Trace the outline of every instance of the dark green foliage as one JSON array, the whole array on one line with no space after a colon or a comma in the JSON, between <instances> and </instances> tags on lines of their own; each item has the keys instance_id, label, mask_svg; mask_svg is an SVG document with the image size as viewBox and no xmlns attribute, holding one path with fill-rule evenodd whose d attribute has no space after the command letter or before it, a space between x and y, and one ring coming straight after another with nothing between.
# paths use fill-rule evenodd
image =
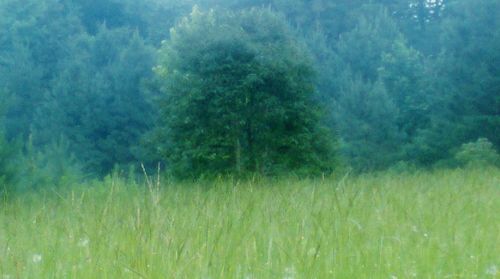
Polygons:
<instances>
[{"instance_id":1,"label":"dark green foliage","mask_svg":"<svg viewBox=\"0 0 500 279\"><path fill-rule=\"evenodd\" d=\"M105 24L111 28L122 27L127 23L127 18L122 1L108 0L73 0L75 4L79 7L80 18L87 31L92 34L96 34L102 24Z\"/></svg>"},{"instance_id":2,"label":"dark green foliage","mask_svg":"<svg viewBox=\"0 0 500 279\"><path fill-rule=\"evenodd\" d=\"M465 141L472 141L479 137L486 137L494 144L496 148L500 148L500 24L500 5L499 1L482 0L480 1L465 1L453 3L453 11L458 19L450 19L446 21L447 32L443 34L443 38L447 43L447 51L444 63L445 71L450 77L450 93L449 108L459 117L458 121L466 127L462 130Z\"/></svg>"},{"instance_id":3,"label":"dark green foliage","mask_svg":"<svg viewBox=\"0 0 500 279\"><path fill-rule=\"evenodd\" d=\"M71 150L69 142L62 137L58 140L46 145L42 148L35 149L30 140L24 147L24 151L18 158L20 168L17 170L18 176L16 186L16 191L24 191L37 189L41 189L49 187L57 188L62 187L68 187L82 182L84 176L80 163Z\"/></svg>"},{"instance_id":4,"label":"dark green foliage","mask_svg":"<svg viewBox=\"0 0 500 279\"><path fill-rule=\"evenodd\" d=\"M409 47L402 39L397 39L392 44L391 48L385 51L382 55L381 67L378 70L379 78L384 84L398 110L395 116L397 119L397 128L404 136L406 141L410 141L415 135L418 130L427 126L429 122L428 117L429 104L428 95L426 91L425 74L423 59L418 51Z\"/></svg>"},{"instance_id":5,"label":"dark green foliage","mask_svg":"<svg viewBox=\"0 0 500 279\"><path fill-rule=\"evenodd\" d=\"M269 10L253 9L237 13L213 11L204 13L195 8L192 13L172 30L170 40L163 45L161 53L162 63L155 69L163 84L164 97L162 101L162 125L159 133L160 153L167 158L174 173L183 176L190 175L256 172L267 174L289 171L328 172L334 167L332 142L333 136L320 126L320 107L314 100L313 70L306 51L294 41L293 35L286 25L283 19Z\"/></svg>"},{"instance_id":6,"label":"dark green foliage","mask_svg":"<svg viewBox=\"0 0 500 279\"><path fill-rule=\"evenodd\" d=\"M3 132L0 132L0 196L11 191L15 186L15 181L19 166L17 166L16 161L18 154L17 146L12 143L7 141L4 136Z\"/></svg>"},{"instance_id":7,"label":"dark green foliage","mask_svg":"<svg viewBox=\"0 0 500 279\"><path fill-rule=\"evenodd\" d=\"M19 140L7 140L4 134L4 114L8 107L12 102L9 94L4 91L0 91L0 99L4 101L0 106L0 196L7 195L26 190L31 190L36 188L68 186L70 184L79 183L83 177L76 159L70 152L68 143L62 139L56 143L46 146L40 150L35 150L32 144L30 136L27 144L23 147Z\"/></svg>"},{"instance_id":8,"label":"dark green foliage","mask_svg":"<svg viewBox=\"0 0 500 279\"><path fill-rule=\"evenodd\" d=\"M358 17L355 27L350 31L343 34L336 45L336 54L340 57L341 63L359 74L365 80L373 81L377 79L378 75L378 70L383 57L384 52L390 51L393 43L401 37L401 35L396 24L383 7L375 6L367 6Z\"/></svg>"},{"instance_id":9,"label":"dark green foliage","mask_svg":"<svg viewBox=\"0 0 500 279\"><path fill-rule=\"evenodd\" d=\"M335 129L339 139L339 150L345 162L356 170L399 169L436 166L457 166L467 164L456 156L482 138L490 141L492 150L500 150L500 3L496 0L348 0L197 0L202 9L226 9L230 12L195 13L188 20L179 21L192 10L192 0L89 0L0 0L0 92L0 105L5 109L0 148L4 181L17 181L29 188L44 184L61 184L75 176L55 173L78 173L80 167L93 174L106 175L116 164L120 169L143 160L147 166L168 158L173 172L199 174L259 172L270 174L291 171L308 173L329 170L332 165L331 145L335 138L324 126ZM160 127L152 127L161 107ZM162 40L166 41L158 58L156 52ZM19 173L19 165L29 166ZM156 76L151 69L158 64ZM175 26L171 39L169 29Z\"/></svg>"},{"instance_id":10,"label":"dark green foliage","mask_svg":"<svg viewBox=\"0 0 500 279\"><path fill-rule=\"evenodd\" d=\"M42 96L48 89L51 81L57 72L58 60L68 56L66 45L73 36L81 32L81 26L70 7L56 0L31 0L25 1L5 0L0 2L0 89L7 89L12 95L14 101L6 112L6 133L9 139L21 136L26 140L32 130L32 123L35 109L41 102Z\"/></svg>"},{"instance_id":11,"label":"dark green foliage","mask_svg":"<svg viewBox=\"0 0 500 279\"><path fill-rule=\"evenodd\" d=\"M140 137L151 126L150 107L146 100L141 83L150 74L153 63L154 53L137 34L124 29L110 30L103 26L95 36L82 35L71 44L73 56L62 63L62 70L52 86L52 90L45 94L43 104L38 111L36 140L46 144L52 142L54 134L61 135L68 139L70 148L84 164L87 170L104 174L111 170L115 164L126 164L136 161L133 151L134 146L138 146Z\"/></svg>"},{"instance_id":12,"label":"dark green foliage","mask_svg":"<svg viewBox=\"0 0 500 279\"><path fill-rule=\"evenodd\" d=\"M140 1L130 0L68 0L73 4L87 32L95 36L99 30L100 26L105 25L110 29L119 28L127 28L136 31L147 41L156 45L168 36L169 27L173 26L177 19L189 12L192 6L188 1L168 0L157 1L155 0L144 0Z\"/></svg>"},{"instance_id":13,"label":"dark green foliage","mask_svg":"<svg viewBox=\"0 0 500 279\"><path fill-rule=\"evenodd\" d=\"M406 146L410 143L413 136L419 128L426 125L426 98L423 83L423 61L418 52L408 47L394 21L383 7L367 5L361 9L358 23L353 30L344 34L336 45L337 64L341 65L342 73L335 77L336 90L332 102L336 105L332 108L333 120L338 128L343 142L341 149L346 158L355 169L364 170L386 168L400 160L412 160L411 155L406 154Z\"/></svg>"},{"instance_id":14,"label":"dark green foliage","mask_svg":"<svg viewBox=\"0 0 500 279\"><path fill-rule=\"evenodd\" d=\"M487 0L475 1L450 1L442 26L442 46L443 50L440 56L433 62L428 81L431 95L429 116L432 123L417 135L415 148L419 158L424 164L452 158L454 153L462 144L474 141L482 137L491 141L496 149L500 149L500 28L498 18L500 18L500 2Z\"/></svg>"},{"instance_id":15,"label":"dark green foliage","mask_svg":"<svg viewBox=\"0 0 500 279\"><path fill-rule=\"evenodd\" d=\"M76 159L70 152L67 142L62 140L49 146L44 147L42 150L35 150L31 144L27 144L23 152L19 141L7 141L2 133L0 133L0 197L4 194L12 194L18 192L49 187L67 187L81 182L83 175Z\"/></svg>"},{"instance_id":16,"label":"dark green foliage","mask_svg":"<svg viewBox=\"0 0 500 279\"><path fill-rule=\"evenodd\" d=\"M18 144L7 140L4 134L4 114L8 104L8 96L6 92L0 90L0 98L3 102L0 105L0 197L11 192L15 186L15 181L17 177L18 168L17 161L19 153Z\"/></svg>"},{"instance_id":17,"label":"dark green foliage","mask_svg":"<svg viewBox=\"0 0 500 279\"><path fill-rule=\"evenodd\" d=\"M397 117L397 108L391 99L382 82L378 81L372 84L365 82L361 77L351 76L346 76L335 109L335 117L339 131L342 136L342 140L341 151L345 158L349 160L349 164L357 170L369 170L378 169L390 166L393 162L397 161L399 155L398 151L402 142L403 136L398 128Z\"/></svg>"},{"instance_id":18,"label":"dark green foliage","mask_svg":"<svg viewBox=\"0 0 500 279\"><path fill-rule=\"evenodd\" d=\"M455 158L460 165L465 166L469 166L482 167L490 165L491 166L500 164L500 155L496 151L491 142L484 138L480 138L475 142L467 143L462 145L459 150L455 155Z\"/></svg>"}]
</instances>

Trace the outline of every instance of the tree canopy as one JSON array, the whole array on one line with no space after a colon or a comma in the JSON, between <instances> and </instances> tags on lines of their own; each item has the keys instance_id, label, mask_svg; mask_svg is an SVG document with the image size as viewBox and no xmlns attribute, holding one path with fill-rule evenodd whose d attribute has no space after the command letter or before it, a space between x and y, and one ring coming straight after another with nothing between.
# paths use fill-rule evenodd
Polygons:
<instances>
[{"instance_id":1,"label":"tree canopy","mask_svg":"<svg viewBox=\"0 0 500 279\"><path fill-rule=\"evenodd\" d=\"M159 127L159 142L164 143L160 151L168 160L175 173L200 175L206 173L240 173L247 172L270 173L307 170L321 172L331 171L334 165L333 133L329 133L321 124L321 106L315 101L314 70L308 54L303 45L299 44L284 19L268 9L253 9L240 12L214 11L202 12L195 7L189 17L184 18L171 32L170 40L164 42L160 54L162 63L155 69L164 91L161 108L161 120L163 125Z\"/></svg>"},{"instance_id":2,"label":"tree canopy","mask_svg":"<svg viewBox=\"0 0 500 279\"><path fill-rule=\"evenodd\" d=\"M1 105L4 109L2 153L16 141L16 153L42 163L55 154L63 154L92 177L104 175L116 167L123 169L144 162L147 167L164 160L175 173L201 173L256 172L271 174L285 172L323 172L341 163L358 171L380 170L402 165L427 167L464 165L457 152L479 141L491 143L491 150L500 150L500 26L500 3L495 0L387 0L380 1L344 0L200 0L198 9L192 12L194 0L110 0L94 1L72 0L0 0L0 79ZM337 149L338 161L334 164L331 149Z\"/></svg>"}]
</instances>

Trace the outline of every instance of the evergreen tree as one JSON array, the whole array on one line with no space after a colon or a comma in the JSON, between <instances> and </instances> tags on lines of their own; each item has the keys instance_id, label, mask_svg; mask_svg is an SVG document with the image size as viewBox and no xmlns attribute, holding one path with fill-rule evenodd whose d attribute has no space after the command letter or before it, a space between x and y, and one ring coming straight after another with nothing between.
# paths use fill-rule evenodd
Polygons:
<instances>
[{"instance_id":1,"label":"evergreen tree","mask_svg":"<svg viewBox=\"0 0 500 279\"><path fill-rule=\"evenodd\" d=\"M395 41L401 39L401 34L395 21L390 16L385 8L381 6L366 5L359 10L355 27L351 30L343 34L335 46L335 51L341 60L342 66L347 67L354 71L364 79L374 81L378 79L378 73L382 60L384 51L389 53Z\"/></svg>"},{"instance_id":2,"label":"evergreen tree","mask_svg":"<svg viewBox=\"0 0 500 279\"><path fill-rule=\"evenodd\" d=\"M11 93L14 101L6 112L6 133L9 138L22 137L26 140L31 132L35 108L40 105L43 95L50 87L50 83L57 74L59 61L70 55L67 46L71 39L82 31L80 22L70 4L56 0L46 0L42 1L34 0L22 1L6 0L0 2L0 89L5 89Z\"/></svg>"},{"instance_id":3,"label":"evergreen tree","mask_svg":"<svg viewBox=\"0 0 500 279\"><path fill-rule=\"evenodd\" d=\"M341 149L342 155L347 159L349 164L356 170L369 170L386 168L395 162L399 158L400 148L403 138L403 136L398 128L397 117L398 110L388 93L382 81L371 83L358 76L346 73L343 77L343 84L340 90L339 95L335 103L334 112L335 122L342 140Z\"/></svg>"},{"instance_id":4,"label":"evergreen tree","mask_svg":"<svg viewBox=\"0 0 500 279\"><path fill-rule=\"evenodd\" d=\"M441 40L442 48L441 55L434 60L433 69L428 76L432 99L429 113L431 120L430 127L421 131L416 138L417 143L415 152L423 164L428 164L452 158L457 149L464 143L474 142L480 138L484 138L490 141L496 149L500 149L500 93L500 51L500 28L498 18L500 18L500 2L492 0L470 1L449 1L447 7L443 22Z\"/></svg>"},{"instance_id":5,"label":"evergreen tree","mask_svg":"<svg viewBox=\"0 0 500 279\"><path fill-rule=\"evenodd\" d=\"M151 73L154 56L152 49L145 44L138 34L125 29L110 30L103 25L95 36L83 34L73 42L72 49L73 56L62 64L63 69L52 85L52 89L45 94L43 104L37 111L36 132L35 140L38 146L59 140L61 135L68 139L69 145L88 171L104 174L111 170L115 164L128 164L137 160L134 151L134 146L138 146L140 138L151 125L151 110L141 84Z\"/></svg>"},{"instance_id":6,"label":"evergreen tree","mask_svg":"<svg viewBox=\"0 0 500 279\"><path fill-rule=\"evenodd\" d=\"M379 169L388 167L400 160L414 160L408 146L417 130L426 125L427 119L427 102L423 78L424 73L423 60L418 52L408 46L394 19L390 17L386 9L378 5L365 5L359 11L358 23L354 29L342 35L335 48L338 73L333 79L336 87L333 97L333 120L338 128L342 143L341 150L352 166L359 170Z\"/></svg>"},{"instance_id":7,"label":"evergreen tree","mask_svg":"<svg viewBox=\"0 0 500 279\"><path fill-rule=\"evenodd\" d=\"M0 103L0 197L9 192L13 190L16 176L17 176L17 167L15 162L18 155L18 149L17 145L7 140L4 133L4 114L6 109L8 97L5 91L0 90L0 99L4 101Z\"/></svg>"},{"instance_id":8,"label":"evergreen tree","mask_svg":"<svg viewBox=\"0 0 500 279\"><path fill-rule=\"evenodd\" d=\"M378 76L383 82L389 95L398 109L396 114L397 122L397 127L404 135L407 141L411 141L419 129L427 127L429 120L429 105L430 101L428 96L427 87L425 76L425 69L424 60L421 54L413 48L409 47L402 38L395 40L390 48L382 53L382 60L378 72Z\"/></svg>"},{"instance_id":9,"label":"evergreen tree","mask_svg":"<svg viewBox=\"0 0 500 279\"><path fill-rule=\"evenodd\" d=\"M7 141L2 131L0 131L0 196L11 191L15 187L14 182L16 175L16 167L14 161L17 155L17 151L15 147L12 143Z\"/></svg>"},{"instance_id":10,"label":"evergreen tree","mask_svg":"<svg viewBox=\"0 0 500 279\"><path fill-rule=\"evenodd\" d=\"M411 47L427 55L439 55L440 47L439 39L443 17L447 9L449 0L383 0L381 1L391 13L391 15L397 20L398 25L408 41L410 42Z\"/></svg>"}]
</instances>

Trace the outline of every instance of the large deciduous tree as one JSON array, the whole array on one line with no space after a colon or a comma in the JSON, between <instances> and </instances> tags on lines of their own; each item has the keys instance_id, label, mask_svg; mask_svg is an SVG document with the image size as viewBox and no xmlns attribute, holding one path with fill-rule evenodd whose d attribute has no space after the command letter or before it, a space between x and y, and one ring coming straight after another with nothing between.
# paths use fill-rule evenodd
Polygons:
<instances>
[{"instance_id":1,"label":"large deciduous tree","mask_svg":"<svg viewBox=\"0 0 500 279\"><path fill-rule=\"evenodd\" d=\"M170 40L166 41L161 50L161 63L155 70L162 85L163 97L161 103L161 124L157 134L160 155L167 160L175 174L183 176L197 176L205 174L254 173L274 174L289 171L301 173L328 172L334 167L334 146L328 131L321 124L321 108L315 100L314 73L309 56L293 34L282 17L267 9L253 9L240 12L216 11L202 12L195 7L189 17L184 18L171 32Z\"/></svg>"}]
</instances>

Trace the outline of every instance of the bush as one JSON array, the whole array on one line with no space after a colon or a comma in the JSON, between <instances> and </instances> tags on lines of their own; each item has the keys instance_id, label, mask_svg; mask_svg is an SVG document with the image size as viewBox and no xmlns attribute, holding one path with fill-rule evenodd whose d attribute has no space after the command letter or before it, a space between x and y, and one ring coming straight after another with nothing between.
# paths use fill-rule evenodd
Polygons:
<instances>
[{"instance_id":1,"label":"bush","mask_svg":"<svg viewBox=\"0 0 500 279\"><path fill-rule=\"evenodd\" d=\"M80 166L76 163L76 159L70 154L67 141L61 140L59 142L48 145L38 150L34 149L29 141L26 145L23 153L21 144L17 141L8 141L0 133L0 196L16 192L51 187L58 187L72 185L80 182L83 177Z\"/></svg>"},{"instance_id":2,"label":"bush","mask_svg":"<svg viewBox=\"0 0 500 279\"><path fill-rule=\"evenodd\" d=\"M500 157L495 149L493 145L488 139L484 138L479 138L476 142L464 143L455 155L455 160L462 166L470 166L479 167L493 165L499 166L500 162Z\"/></svg>"},{"instance_id":3,"label":"bush","mask_svg":"<svg viewBox=\"0 0 500 279\"><path fill-rule=\"evenodd\" d=\"M416 165L414 163L406 161L399 161L391 166L388 170L391 173L397 174L406 173L413 173L417 171L418 169Z\"/></svg>"},{"instance_id":4,"label":"bush","mask_svg":"<svg viewBox=\"0 0 500 279\"><path fill-rule=\"evenodd\" d=\"M69 142L62 137L60 140L38 149L33 148L30 140L26 146L24 154L20 157L20 162L23 167L20 173L22 174L19 180L19 184L17 188L21 190L38 189L44 187L65 187L79 182L83 176L81 168L76 159L70 151Z\"/></svg>"}]
</instances>

